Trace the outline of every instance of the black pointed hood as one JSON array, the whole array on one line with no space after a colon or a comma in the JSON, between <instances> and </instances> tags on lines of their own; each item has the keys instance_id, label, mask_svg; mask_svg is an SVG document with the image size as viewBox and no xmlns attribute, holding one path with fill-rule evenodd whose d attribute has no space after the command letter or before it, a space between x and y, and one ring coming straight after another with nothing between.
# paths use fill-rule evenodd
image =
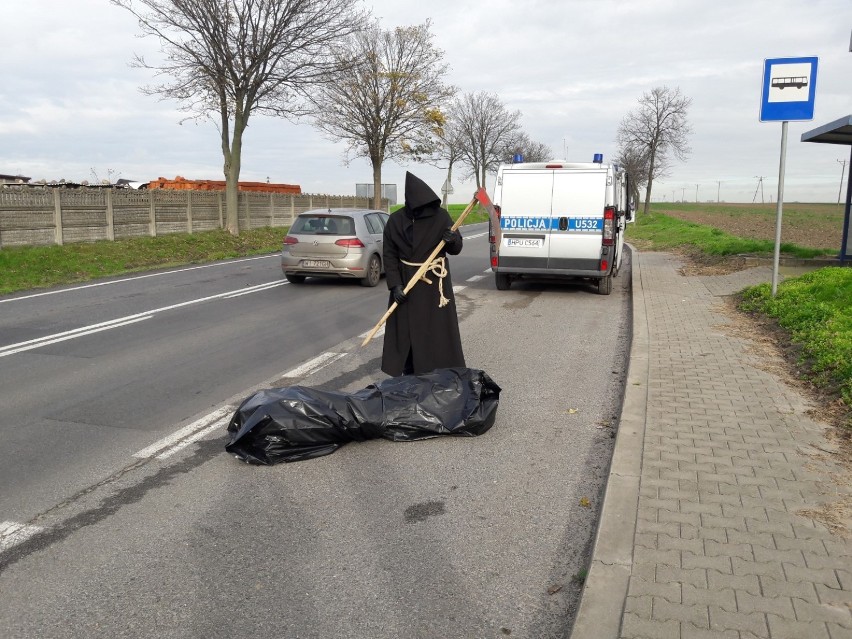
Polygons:
<instances>
[{"instance_id":1,"label":"black pointed hood","mask_svg":"<svg viewBox=\"0 0 852 639\"><path fill-rule=\"evenodd\" d=\"M407 208L412 211L423 207L432 204L439 206L441 201L440 197L422 180L409 172L406 172L405 193L405 203Z\"/></svg>"}]
</instances>

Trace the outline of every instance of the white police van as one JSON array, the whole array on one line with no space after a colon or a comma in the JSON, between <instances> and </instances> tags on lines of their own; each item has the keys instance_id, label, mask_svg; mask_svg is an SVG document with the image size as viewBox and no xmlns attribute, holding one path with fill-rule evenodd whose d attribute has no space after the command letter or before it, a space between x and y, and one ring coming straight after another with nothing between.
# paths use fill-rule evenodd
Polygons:
<instances>
[{"instance_id":1,"label":"white police van","mask_svg":"<svg viewBox=\"0 0 852 639\"><path fill-rule=\"evenodd\" d=\"M599 294L607 295L611 293L612 281L621 265L625 225L633 220L635 207L629 196L628 174L616 164L603 164L601 154L596 154L592 163L572 163L557 161L500 165L498 170L493 200L499 220L499 230L490 225L491 264L499 291L509 289L513 280L524 278L586 278L596 280Z\"/></svg>"}]
</instances>

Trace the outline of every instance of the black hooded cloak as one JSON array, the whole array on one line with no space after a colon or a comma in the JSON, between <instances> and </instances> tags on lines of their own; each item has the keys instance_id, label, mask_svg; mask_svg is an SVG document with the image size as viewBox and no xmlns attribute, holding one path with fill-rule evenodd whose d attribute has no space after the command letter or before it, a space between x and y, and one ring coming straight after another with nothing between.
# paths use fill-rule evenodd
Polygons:
<instances>
[{"instance_id":1,"label":"black hooded cloak","mask_svg":"<svg viewBox=\"0 0 852 639\"><path fill-rule=\"evenodd\" d=\"M427 271L426 276L433 282L418 281L407 294L408 299L395 310L387 320L381 368L387 375L398 376L403 374L406 361L410 353L414 374L424 374L439 368L465 367L456 307L448 261L445 261L446 275L443 279L443 296L450 301L444 306L440 306L439 276ZM407 171L405 189L405 206L391 215L384 230L383 255L388 290L398 285L404 287L419 268L416 264L424 263L442 238L444 231L452 226L453 222L448 212L440 206L440 199L430 187ZM447 245L439 252L438 257L458 254L462 248L460 235L458 241ZM403 260L416 265L404 265ZM391 294L388 306L394 301Z\"/></svg>"}]
</instances>

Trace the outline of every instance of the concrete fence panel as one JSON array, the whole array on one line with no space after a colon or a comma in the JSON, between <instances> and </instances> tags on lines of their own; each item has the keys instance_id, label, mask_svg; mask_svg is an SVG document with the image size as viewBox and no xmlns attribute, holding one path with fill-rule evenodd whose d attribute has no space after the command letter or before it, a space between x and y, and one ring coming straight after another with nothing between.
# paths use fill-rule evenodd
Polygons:
<instances>
[{"instance_id":1,"label":"concrete fence panel","mask_svg":"<svg viewBox=\"0 0 852 639\"><path fill-rule=\"evenodd\" d=\"M0 248L11 246L34 246L121 239L177 233L194 233L224 228L225 194L220 191L177 191L165 189L136 190L91 188L71 189L8 188L0 190ZM289 195L273 193L241 192L239 196L239 223L241 229L290 226L297 215L311 209L324 208L372 208L369 198L320 194ZM383 200L383 207L387 211L388 202Z\"/></svg>"}]
</instances>

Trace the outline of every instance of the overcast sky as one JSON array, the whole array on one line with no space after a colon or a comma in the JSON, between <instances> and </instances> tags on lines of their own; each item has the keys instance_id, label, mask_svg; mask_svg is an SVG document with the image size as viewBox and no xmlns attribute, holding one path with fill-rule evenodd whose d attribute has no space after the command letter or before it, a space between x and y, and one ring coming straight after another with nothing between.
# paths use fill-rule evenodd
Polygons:
<instances>
[{"instance_id":1,"label":"overcast sky","mask_svg":"<svg viewBox=\"0 0 852 639\"><path fill-rule=\"evenodd\" d=\"M704 201L768 202L776 197L782 124L758 121L764 58L819 56L814 120L789 124L784 201L836 202L849 146L802 143L800 134L852 113L852 0L529 0L449 1L367 0L366 4L386 27L432 22L435 41L450 66L448 81L464 92L495 92L510 110L521 110L523 127L532 139L550 145L555 157L590 162L595 152L613 158L617 126L644 93L658 86L677 88L693 101L689 114L692 153L685 163L674 162L670 176L655 183L652 200L697 199ZM8 0L0 25L3 67L0 96L0 173L43 179L92 180L94 176L148 181L156 178L223 179L218 133L212 122L182 124L176 105L141 94L137 88L151 80L145 71L128 66L134 53L156 53L156 41L137 38L138 27L131 14L102 0ZM344 165L343 145L326 139L306 121L296 123L261 117L252 119L245 137L241 179L299 184L306 193L354 194L355 184L373 181L369 163L361 158ZM446 174L428 165L386 163L382 182L398 184L401 199L405 170L413 171L439 192ZM453 202L469 202L475 187L455 174Z\"/></svg>"}]
</instances>

